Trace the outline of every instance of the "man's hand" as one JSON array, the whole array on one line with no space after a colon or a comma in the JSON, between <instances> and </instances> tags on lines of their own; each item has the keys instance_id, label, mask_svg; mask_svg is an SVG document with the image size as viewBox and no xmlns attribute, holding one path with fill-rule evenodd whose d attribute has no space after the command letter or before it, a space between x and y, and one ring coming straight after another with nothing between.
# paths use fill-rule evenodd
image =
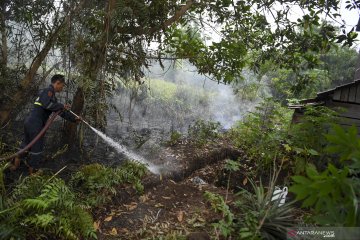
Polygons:
<instances>
[{"instance_id":1,"label":"man's hand","mask_svg":"<svg viewBox=\"0 0 360 240\"><path fill-rule=\"evenodd\" d=\"M66 110L70 110L71 109L71 105L69 104L64 104L64 109Z\"/></svg>"},{"instance_id":2,"label":"man's hand","mask_svg":"<svg viewBox=\"0 0 360 240\"><path fill-rule=\"evenodd\" d=\"M75 119L76 123L79 123L83 121L82 117L78 116L80 117L76 117Z\"/></svg>"}]
</instances>

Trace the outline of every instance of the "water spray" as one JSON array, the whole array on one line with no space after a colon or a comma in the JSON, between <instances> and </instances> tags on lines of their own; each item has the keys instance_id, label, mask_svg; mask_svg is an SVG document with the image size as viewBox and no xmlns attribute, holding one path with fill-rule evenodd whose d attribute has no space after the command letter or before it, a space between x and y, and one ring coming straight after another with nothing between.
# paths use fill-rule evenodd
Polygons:
<instances>
[{"instance_id":1,"label":"water spray","mask_svg":"<svg viewBox=\"0 0 360 240\"><path fill-rule=\"evenodd\" d=\"M129 150L124 146L116 142L111 138L105 134L93 127L87 122L79 116L70 110L67 110L71 113L77 118L79 119L89 127L99 136L107 143L114 148L118 152L127 156L143 164L145 164L149 171L155 174L160 174L159 167L151 163L142 157L134 153Z\"/></svg>"}]
</instances>

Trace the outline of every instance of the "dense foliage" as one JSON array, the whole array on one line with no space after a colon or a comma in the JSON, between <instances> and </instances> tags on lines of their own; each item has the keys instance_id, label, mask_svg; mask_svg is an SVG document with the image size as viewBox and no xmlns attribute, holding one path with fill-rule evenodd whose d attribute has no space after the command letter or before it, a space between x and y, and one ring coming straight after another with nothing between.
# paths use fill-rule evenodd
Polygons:
<instances>
[{"instance_id":1,"label":"dense foliage","mask_svg":"<svg viewBox=\"0 0 360 240\"><path fill-rule=\"evenodd\" d=\"M128 184L133 185L136 190L141 191L143 190L140 180L145 173L145 167L135 162L127 162L122 166L115 169L108 168L97 164L85 166L73 175L68 185L61 179L55 176L39 175L34 175L19 180L19 182L12 191L6 191L4 184L0 182L1 186L0 207L0 239L46 239L49 237L55 237L58 239L97 239L96 230L94 229L92 216L90 210L103 204L116 194L120 188ZM1 174L6 166L3 166ZM0 174L2 181L4 177Z\"/></svg>"},{"instance_id":2,"label":"dense foliage","mask_svg":"<svg viewBox=\"0 0 360 240\"><path fill-rule=\"evenodd\" d=\"M340 163L337 161L329 161L326 170L319 172L314 165L308 165L306 171L306 176L294 176L293 179L295 183L290 190L296 194L298 200L303 200L302 206L314 208L314 214L313 218L316 223L327 226L341 226L354 227L360 225L360 214L358 210L358 203L360 196L359 185L360 187L360 181L357 175L359 173L360 151L360 140L358 136L357 128L354 126L345 131L339 126L334 126L331 134L326 135L329 145L326 149L327 153L335 154L340 157Z\"/></svg>"},{"instance_id":3,"label":"dense foliage","mask_svg":"<svg viewBox=\"0 0 360 240\"><path fill-rule=\"evenodd\" d=\"M184 83L167 82L159 79L145 80L145 69L157 62L164 70L163 61L185 59L202 75L216 82L231 84L239 100L259 101L259 97L267 97L226 134L237 148L244 152L244 158L256 166L248 171L254 176L265 174L274 165L287 173L283 180L292 184L291 190L310 214L309 224L324 226L360 226L359 201L360 142L356 128L343 129L338 126L329 127L338 120L336 112L323 107L307 107L300 123L291 123L291 111L284 106L299 99L314 97L316 93L353 80L357 58L356 50L351 49L357 37L355 30L346 31L346 24L335 25L343 19L338 13L344 1L314 1L292 0L272 1L254 0L246 1L224 0L159 0L155 1L135 0L131 1L121 0L94 1L76 0L31 1L3 0L0 4L0 103L0 130L17 117L26 104L54 71L67 75L68 88L63 100L72 103L72 110L85 117L93 126L106 127L108 110L116 111L124 122L124 117L112 101L116 95L129 94L128 118L130 125L135 103L143 104L142 115L146 114L152 104L173 121L185 125L185 116L191 115L194 102L202 110L210 107L209 99L214 97L212 92L199 91ZM122 186L130 185L138 192L144 192L141 180L146 171L144 166L131 162L120 167L111 168L96 164L83 166L67 182L55 176L37 175L21 179L11 192L4 186L3 171L8 165L4 163L0 172L0 239L46 239L51 236L60 239L96 239L96 235L90 210L109 202ZM236 237L258 239L262 238L275 239L281 238L292 217L291 204L280 207L270 201L275 182L273 180L267 189L252 182L252 190L240 192L232 205L227 202L228 193L224 196L206 191L205 197L214 211L221 213L222 218L212 224L216 239ZM187 127L187 141L200 149L220 137L222 128L219 123L199 119ZM231 176L242 167L243 159L227 160L224 168L228 173L228 192ZM168 144L173 146L186 136L172 128ZM360 10L360 1L345 1L346 10ZM302 13L295 19L291 16L295 7ZM68 132L76 133L75 127L66 126ZM0 142L0 154L8 150Z\"/></svg>"},{"instance_id":4,"label":"dense foliage","mask_svg":"<svg viewBox=\"0 0 360 240\"><path fill-rule=\"evenodd\" d=\"M213 224L217 239L218 239L222 236L229 238L234 237L238 239L280 239L285 238L286 228L293 226L293 210L292 203L279 206L278 207L279 201L271 201L273 191L275 182L271 182L267 192L260 182L258 186L251 182L253 190L251 191L246 190L239 192L232 208L225 202L226 200L220 195L209 192L205 192L205 199L210 202L213 210L223 214L223 219Z\"/></svg>"},{"instance_id":5,"label":"dense foliage","mask_svg":"<svg viewBox=\"0 0 360 240\"><path fill-rule=\"evenodd\" d=\"M324 163L317 158L324 153L324 147L327 141L323 134L327 132L331 123L337 123L336 112L325 107L320 106L306 108L305 114L300 123L296 124L292 124L290 119L292 112L269 99L257 107L255 112L251 113L242 121L232 128L230 135L238 147L246 151L247 157L256 162L258 171L265 170L272 166L273 161L284 162L285 166L289 167L296 173L304 172L307 163L312 162L320 166Z\"/></svg>"},{"instance_id":6,"label":"dense foliage","mask_svg":"<svg viewBox=\"0 0 360 240\"><path fill-rule=\"evenodd\" d=\"M89 3L83 0L73 1L19 1L5 0L0 5L1 59L1 83L10 98L0 97L5 100L0 113L0 125L4 125L19 112L19 108L31 94L32 86L43 83L48 75L55 69L70 75L69 86L74 95L73 100L73 109L80 114L85 110L87 117L99 125L104 126L106 122L106 114L109 109L108 97L112 95L116 81L141 83L144 75L142 68L150 66L150 60L161 60L165 58L178 58L187 59L196 67L198 72L218 81L228 83L241 80L243 76L243 69L249 68L257 72L265 62L276 68L291 69L296 76L302 76L303 72L319 65L320 55L328 52L335 42L348 46L352 45L357 35L354 29L346 33L344 24L337 28L329 19L342 20L337 12L341 6L339 1L263 1L255 0L249 1L209 0L193 1L164 0L152 1L120 1L110 0L103 2L96 1ZM293 20L290 16L293 9L297 7L305 13ZM293 85L304 85L307 78L296 77ZM350 9L359 7L356 2L347 2L345 8ZM325 22L319 18L323 13L326 17Z\"/></svg>"}]
</instances>

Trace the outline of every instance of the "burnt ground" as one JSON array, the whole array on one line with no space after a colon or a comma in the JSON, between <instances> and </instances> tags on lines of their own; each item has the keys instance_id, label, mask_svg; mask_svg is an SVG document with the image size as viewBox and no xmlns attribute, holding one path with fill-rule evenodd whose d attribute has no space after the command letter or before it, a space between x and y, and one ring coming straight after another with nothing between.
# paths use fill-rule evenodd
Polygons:
<instances>
[{"instance_id":1,"label":"burnt ground","mask_svg":"<svg viewBox=\"0 0 360 240\"><path fill-rule=\"evenodd\" d=\"M99 239L160 239L165 236L169 239L176 239L180 236L187 236L195 233L193 240L214 235L212 224L222 219L222 214L214 212L204 197L204 192L209 191L224 196L228 195L227 204L231 207L234 200L234 192L244 188L251 191L251 185L248 179L260 180L260 176L255 176L254 171L257 167L254 162L248 160L242 151L234 147L228 139L222 138L200 147L191 142L184 141L162 149L159 153L159 157L152 160L153 163L164 166L161 176L149 174L143 179L144 191L142 195L137 194L131 186L120 188L117 195L113 197L111 202L93 211L94 225L97 230ZM58 175L65 179L86 162L67 162L57 161L45 165L55 172L67 163L68 168ZM240 170L231 173L229 190L227 186L229 173L223 168L227 159L240 160ZM268 174L261 174L262 183L266 187L269 179ZM17 179L19 173L26 175L26 169L24 165L12 178ZM279 185L284 184L285 172L279 179ZM11 177L14 172L6 175Z\"/></svg>"},{"instance_id":2,"label":"burnt ground","mask_svg":"<svg viewBox=\"0 0 360 240\"><path fill-rule=\"evenodd\" d=\"M98 231L99 239L160 239L165 236L169 239L176 239L180 236L186 236L190 234L195 234L195 239L201 239L201 235L206 236L214 234L212 224L223 218L220 213L215 213L210 204L204 197L205 190L227 197L227 204L231 207L234 200L234 192L238 191L239 186L251 191L251 185L248 179L253 178L252 170L255 166L244 158L244 153L233 147L225 138L218 141L210 143L200 148L188 142L180 143L164 150L158 159L158 163L167 162L167 171L161 176L149 175L143 181L145 188L143 195L138 195L129 187L120 190L119 194L113 198L111 203L97 210L94 214L95 226ZM223 169L227 158L235 160L239 158L242 163L240 170L232 174L230 181L230 187L227 191L228 173ZM259 181L259 176L254 179ZM262 184L267 185L266 180Z\"/></svg>"}]
</instances>

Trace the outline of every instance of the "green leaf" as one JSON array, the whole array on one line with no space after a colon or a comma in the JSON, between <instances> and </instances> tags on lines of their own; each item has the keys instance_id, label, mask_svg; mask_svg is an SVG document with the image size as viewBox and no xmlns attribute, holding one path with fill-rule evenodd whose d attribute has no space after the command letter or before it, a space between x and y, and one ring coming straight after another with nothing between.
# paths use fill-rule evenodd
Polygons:
<instances>
[{"instance_id":1,"label":"green leaf","mask_svg":"<svg viewBox=\"0 0 360 240\"><path fill-rule=\"evenodd\" d=\"M317 202L318 198L317 194L313 194L315 193L311 194L302 204L302 207L310 207L312 206Z\"/></svg>"},{"instance_id":2,"label":"green leaf","mask_svg":"<svg viewBox=\"0 0 360 240\"><path fill-rule=\"evenodd\" d=\"M291 178L295 181L293 182L299 183L305 185L311 184L313 182L307 178L303 176L294 176Z\"/></svg>"},{"instance_id":3,"label":"green leaf","mask_svg":"<svg viewBox=\"0 0 360 240\"><path fill-rule=\"evenodd\" d=\"M306 169L307 176L311 179L313 179L319 175L318 171L317 171L315 166L311 164L309 164Z\"/></svg>"},{"instance_id":4,"label":"green leaf","mask_svg":"<svg viewBox=\"0 0 360 240\"><path fill-rule=\"evenodd\" d=\"M319 156L320 155L316 150L312 149L308 149L308 153L309 153L314 156Z\"/></svg>"},{"instance_id":5,"label":"green leaf","mask_svg":"<svg viewBox=\"0 0 360 240\"><path fill-rule=\"evenodd\" d=\"M309 192L307 186L301 185L294 185L289 188L289 191L295 193L296 195L296 200L301 200L305 198L309 195Z\"/></svg>"}]
</instances>

